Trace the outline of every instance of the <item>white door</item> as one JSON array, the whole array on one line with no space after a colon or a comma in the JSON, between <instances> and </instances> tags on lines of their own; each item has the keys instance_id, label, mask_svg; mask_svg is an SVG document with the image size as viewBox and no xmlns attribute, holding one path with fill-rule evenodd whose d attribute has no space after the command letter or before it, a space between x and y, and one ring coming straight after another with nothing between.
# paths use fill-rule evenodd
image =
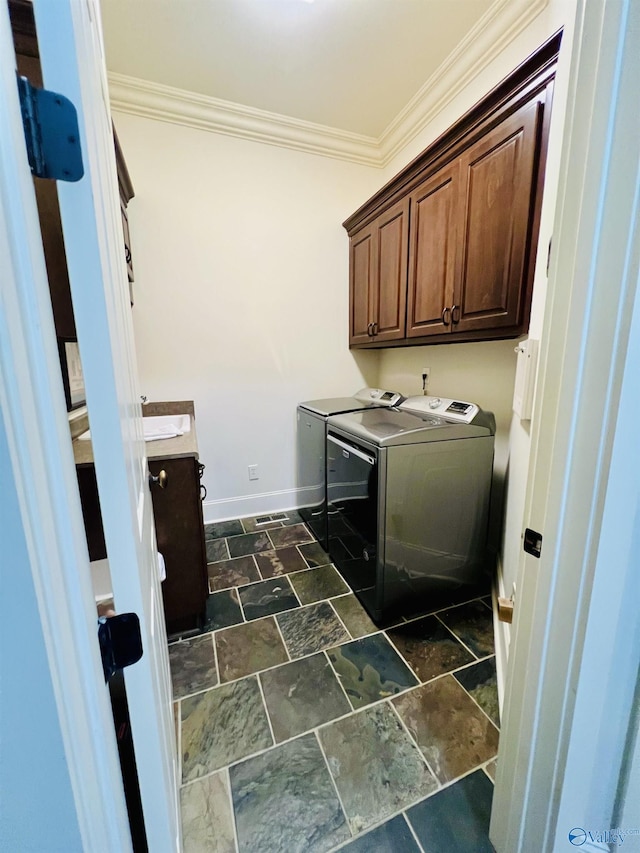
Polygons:
<instances>
[{"instance_id":1,"label":"white door","mask_svg":"<svg viewBox=\"0 0 640 853\"><path fill-rule=\"evenodd\" d=\"M141 419L126 270L124 260L115 161L104 64L99 11L91 0L35 0L34 7L45 86L70 98L78 111L85 176L78 184L58 184L61 214L79 345L83 365L104 531L117 611L138 613L142 629L143 658L124 672L148 844L152 851L180 850L180 840L175 743L165 628L157 569L156 546ZM3 63L3 90L18 93ZM34 336L51 334L51 330L35 324L26 333ZM16 154L29 178L23 146Z\"/></svg>"}]
</instances>

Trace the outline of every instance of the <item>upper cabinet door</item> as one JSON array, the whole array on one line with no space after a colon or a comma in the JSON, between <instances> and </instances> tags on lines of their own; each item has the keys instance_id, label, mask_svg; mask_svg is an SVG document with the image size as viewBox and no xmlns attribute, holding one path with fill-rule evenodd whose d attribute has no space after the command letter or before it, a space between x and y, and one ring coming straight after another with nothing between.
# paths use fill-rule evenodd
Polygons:
<instances>
[{"instance_id":1,"label":"upper cabinet door","mask_svg":"<svg viewBox=\"0 0 640 853\"><path fill-rule=\"evenodd\" d=\"M371 330L373 340L377 341L400 339L405 337L407 283L407 257L409 218L409 199L407 198L393 206L374 221L376 244L375 248L376 266L374 278L376 286L371 290L371 319L374 325Z\"/></svg>"},{"instance_id":2,"label":"upper cabinet door","mask_svg":"<svg viewBox=\"0 0 640 853\"><path fill-rule=\"evenodd\" d=\"M460 159L461 173L460 203L462 236L460 248L462 254L452 313L453 331L460 331L515 326L520 322L525 292L523 281L531 241L532 209L543 104L537 99L522 107L465 151Z\"/></svg>"},{"instance_id":3,"label":"upper cabinet door","mask_svg":"<svg viewBox=\"0 0 640 853\"><path fill-rule=\"evenodd\" d=\"M451 326L451 308L453 304L456 262L457 228L456 217L459 189L459 162L455 161L439 171L410 194L411 214L411 228L409 266L407 337L419 337L449 332Z\"/></svg>"},{"instance_id":4,"label":"upper cabinet door","mask_svg":"<svg viewBox=\"0 0 640 853\"><path fill-rule=\"evenodd\" d=\"M373 225L369 225L353 235L350 241L350 320L349 341L350 345L371 342L370 331L371 323L370 314L370 303L372 290L377 289L377 283L374 279L376 269L375 256L375 241Z\"/></svg>"}]
</instances>

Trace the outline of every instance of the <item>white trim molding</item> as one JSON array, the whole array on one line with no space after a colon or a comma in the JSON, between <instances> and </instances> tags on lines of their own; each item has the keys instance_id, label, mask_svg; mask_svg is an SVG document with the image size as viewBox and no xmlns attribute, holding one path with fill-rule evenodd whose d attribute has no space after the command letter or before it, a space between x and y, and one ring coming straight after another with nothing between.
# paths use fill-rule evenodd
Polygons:
<instances>
[{"instance_id":1,"label":"white trim molding","mask_svg":"<svg viewBox=\"0 0 640 853\"><path fill-rule=\"evenodd\" d=\"M496 0L477 23L449 55L384 131L378 140L383 167L397 154L449 105L457 95L503 51L548 5L549 0Z\"/></svg>"},{"instance_id":2,"label":"white trim molding","mask_svg":"<svg viewBox=\"0 0 640 853\"><path fill-rule=\"evenodd\" d=\"M119 112L272 145L375 167L382 168L430 122L452 102L454 98L544 11L550 0L495 0L488 10L378 138L350 132L113 72L108 75L112 109Z\"/></svg>"},{"instance_id":3,"label":"white trim molding","mask_svg":"<svg viewBox=\"0 0 640 853\"><path fill-rule=\"evenodd\" d=\"M230 136L372 166L381 166L378 141L374 138L317 124L160 84L111 72L108 76L112 110Z\"/></svg>"},{"instance_id":4,"label":"white trim molding","mask_svg":"<svg viewBox=\"0 0 640 853\"><path fill-rule=\"evenodd\" d=\"M304 490L290 489L242 496L224 499L207 501L203 502L203 512L205 524L209 523L292 510L304 505L301 497Z\"/></svg>"}]
</instances>

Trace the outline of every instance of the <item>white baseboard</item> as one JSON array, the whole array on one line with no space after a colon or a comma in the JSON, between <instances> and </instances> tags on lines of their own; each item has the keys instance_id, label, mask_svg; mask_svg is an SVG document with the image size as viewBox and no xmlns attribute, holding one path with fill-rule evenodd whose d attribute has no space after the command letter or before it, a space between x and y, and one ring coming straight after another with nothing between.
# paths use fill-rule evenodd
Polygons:
<instances>
[{"instance_id":1,"label":"white baseboard","mask_svg":"<svg viewBox=\"0 0 640 853\"><path fill-rule=\"evenodd\" d=\"M503 567L498 554L496 576L492 591L493 619L495 643L496 659L497 685L500 715L502 719L504 700L508 657L510 641L511 625L498 619L498 597L506 597L504 586Z\"/></svg>"},{"instance_id":2,"label":"white baseboard","mask_svg":"<svg viewBox=\"0 0 640 853\"><path fill-rule=\"evenodd\" d=\"M302 490L293 489L272 492L248 495L226 499L203 501L203 514L205 524L233 519L285 511L304 506Z\"/></svg>"}]
</instances>

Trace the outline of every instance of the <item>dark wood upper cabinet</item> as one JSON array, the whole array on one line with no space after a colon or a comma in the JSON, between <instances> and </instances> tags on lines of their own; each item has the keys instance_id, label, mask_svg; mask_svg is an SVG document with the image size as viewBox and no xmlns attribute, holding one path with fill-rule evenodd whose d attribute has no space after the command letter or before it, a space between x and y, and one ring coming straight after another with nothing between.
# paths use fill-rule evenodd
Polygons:
<instances>
[{"instance_id":1,"label":"dark wood upper cabinet","mask_svg":"<svg viewBox=\"0 0 640 853\"><path fill-rule=\"evenodd\" d=\"M410 195L411 229L409 252L409 271L407 337L413 337L446 333L451 325L451 307L454 301L454 290L456 282L456 246L457 228L456 215L459 191L459 166L457 162L445 167L423 183Z\"/></svg>"},{"instance_id":2,"label":"dark wood upper cabinet","mask_svg":"<svg viewBox=\"0 0 640 853\"><path fill-rule=\"evenodd\" d=\"M554 76L561 36L558 32L344 223L350 238L350 345L364 347L411 345L515 337L527 331L530 310Z\"/></svg>"},{"instance_id":3,"label":"dark wood upper cabinet","mask_svg":"<svg viewBox=\"0 0 640 853\"><path fill-rule=\"evenodd\" d=\"M462 255L452 314L452 329L457 331L516 326L521 318L523 303L522 283L525 278L525 264L535 183L536 157L544 106L538 98L504 121L464 152L460 160L461 175L460 200L462 236L459 246Z\"/></svg>"},{"instance_id":4,"label":"dark wood upper cabinet","mask_svg":"<svg viewBox=\"0 0 640 853\"><path fill-rule=\"evenodd\" d=\"M351 241L350 272L350 344L355 345L373 340L380 342L401 339L405 333L406 307L407 247L409 214L409 203L407 198L389 208L370 224L354 235Z\"/></svg>"}]
</instances>

